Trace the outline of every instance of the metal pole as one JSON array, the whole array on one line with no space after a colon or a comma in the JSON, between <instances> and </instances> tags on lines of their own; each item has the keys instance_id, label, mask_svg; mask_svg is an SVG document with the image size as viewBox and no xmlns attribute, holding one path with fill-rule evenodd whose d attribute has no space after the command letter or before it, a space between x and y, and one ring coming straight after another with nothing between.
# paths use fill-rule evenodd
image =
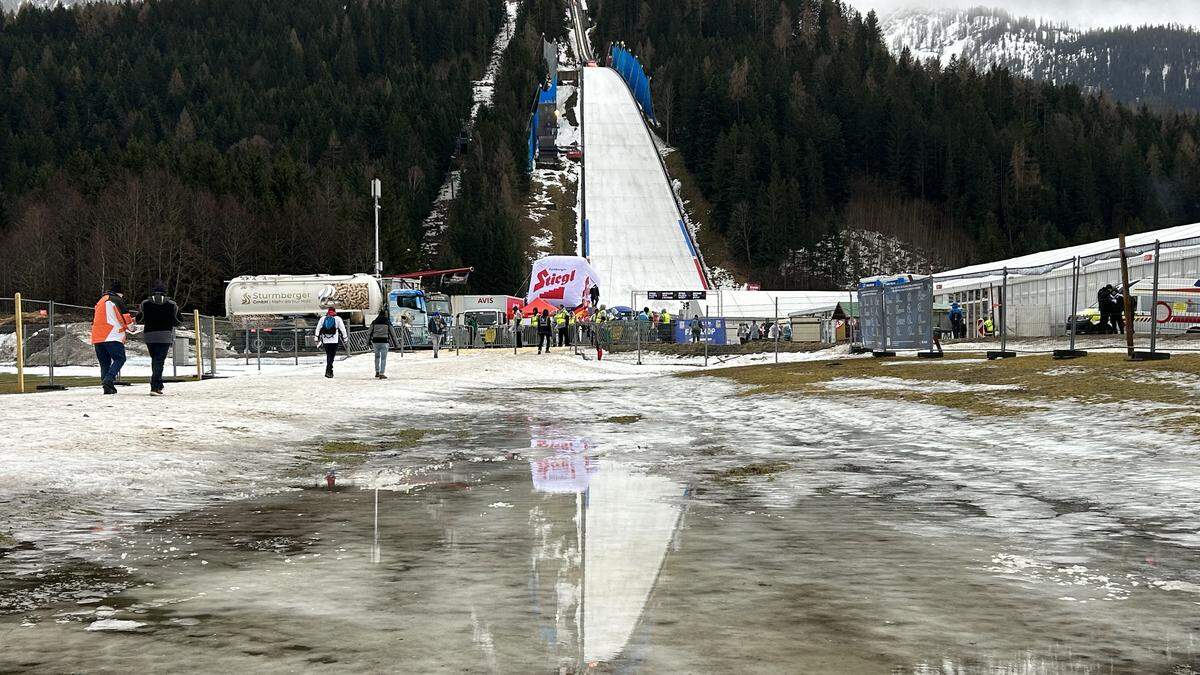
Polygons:
<instances>
[{"instance_id":1,"label":"metal pole","mask_svg":"<svg viewBox=\"0 0 1200 675\"><path fill-rule=\"evenodd\" d=\"M1156 350L1157 334L1157 327L1158 323L1157 316L1158 295L1159 287L1159 258L1161 245L1160 241L1156 240L1154 252L1153 283L1152 300L1150 314L1150 352L1154 354ZM1126 289L1126 293L1129 294L1129 289Z\"/></svg>"},{"instance_id":2,"label":"metal pole","mask_svg":"<svg viewBox=\"0 0 1200 675\"><path fill-rule=\"evenodd\" d=\"M773 327L775 334L775 363L778 364L779 360L779 336L780 332L778 310L778 297L774 297L774 314Z\"/></svg>"},{"instance_id":3,"label":"metal pole","mask_svg":"<svg viewBox=\"0 0 1200 675\"><path fill-rule=\"evenodd\" d=\"M262 337L262 330L260 326L255 329L255 345L257 370L261 371Z\"/></svg>"},{"instance_id":4,"label":"metal pole","mask_svg":"<svg viewBox=\"0 0 1200 675\"><path fill-rule=\"evenodd\" d=\"M196 359L196 380L202 380L203 360L202 337L199 310L193 310L193 323L196 339L195 351Z\"/></svg>"},{"instance_id":5,"label":"metal pole","mask_svg":"<svg viewBox=\"0 0 1200 675\"><path fill-rule=\"evenodd\" d=\"M379 222L380 207L379 202L381 195L381 183L379 179L373 179L371 183L372 195L374 202L374 230L375 274L377 278L381 278L383 266L380 257L380 245Z\"/></svg>"},{"instance_id":6,"label":"metal pole","mask_svg":"<svg viewBox=\"0 0 1200 675\"><path fill-rule=\"evenodd\" d=\"M847 330L846 331L848 344L854 345L854 332L851 320L853 316L853 308L854 296L852 290L848 290L849 302L847 309L846 326Z\"/></svg>"},{"instance_id":7,"label":"metal pole","mask_svg":"<svg viewBox=\"0 0 1200 675\"><path fill-rule=\"evenodd\" d=\"M55 322L55 303L52 299L48 304L49 337L48 350L49 354L48 369L48 384L52 389L54 386L54 373L55 359L54 346L55 338L54 334Z\"/></svg>"},{"instance_id":8,"label":"metal pole","mask_svg":"<svg viewBox=\"0 0 1200 675\"><path fill-rule=\"evenodd\" d=\"M251 353L251 348L250 337L251 329L248 325L244 327L244 336L245 348L244 352L245 356L245 366L248 367L249 363L249 357Z\"/></svg>"},{"instance_id":9,"label":"metal pole","mask_svg":"<svg viewBox=\"0 0 1200 675\"><path fill-rule=\"evenodd\" d=\"M18 384L18 389L19 393L25 393L24 360L24 342L22 308L22 298L20 293L14 293L16 355L16 360Z\"/></svg>"},{"instance_id":10,"label":"metal pole","mask_svg":"<svg viewBox=\"0 0 1200 675\"><path fill-rule=\"evenodd\" d=\"M216 321L215 316L210 316L210 328L211 332L210 341L210 354L211 374L214 378L217 373L216 340Z\"/></svg>"},{"instance_id":11,"label":"metal pole","mask_svg":"<svg viewBox=\"0 0 1200 675\"><path fill-rule=\"evenodd\" d=\"M1119 238L1119 245L1121 260L1121 268L1123 291L1123 311L1125 322L1125 332L1128 357L1133 358L1135 352L1132 305L1132 298L1130 293L1129 272L1125 241L1125 235L1121 234Z\"/></svg>"},{"instance_id":12,"label":"metal pole","mask_svg":"<svg viewBox=\"0 0 1200 675\"><path fill-rule=\"evenodd\" d=\"M706 303L705 310L705 324L702 328L702 335L704 346L704 364L706 368L708 364L709 352L708 346L709 340L708 335L704 335L705 330L708 326L708 323L710 319L709 310L709 305ZM714 333L715 335L715 328Z\"/></svg>"},{"instance_id":13,"label":"metal pole","mask_svg":"<svg viewBox=\"0 0 1200 675\"><path fill-rule=\"evenodd\" d=\"M929 305L928 310L925 314L929 317L927 328L927 352L932 355L934 351L934 341L933 337L934 333L933 320L934 320L933 297L933 283L932 279L928 279L922 282L923 286L927 285L928 289Z\"/></svg>"},{"instance_id":14,"label":"metal pole","mask_svg":"<svg viewBox=\"0 0 1200 675\"><path fill-rule=\"evenodd\" d=\"M1078 294L1080 271L1079 257L1077 255L1074 260L1073 271L1072 290L1070 322L1070 350L1074 351L1076 347L1076 343L1078 302Z\"/></svg>"},{"instance_id":15,"label":"metal pole","mask_svg":"<svg viewBox=\"0 0 1200 675\"><path fill-rule=\"evenodd\" d=\"M293 328L294 361L294 365L298 366L298 357L299 335L297 330Z\"/></svg>"},{"instance_id":16,"label":"metal pole","mask_svg":"<svg viewBox=\"0 0 1200 675\"><path fill-rule=\"evenodd\" d=\"M880 289L879 296L881 308L880 349L878 350L887 352L889 347L888 343L887 320L888 298L888 288L885 286Z\"/></svg>"},{"instance_id":17,"label":"metal pole","mask_svg":"<svg viewBox=\"0 0 1200 675\"><path fill-rule=\"evenodd\" d=\"M1003 270L1003 288L1001 296L1002 303L1001 306L1001 352L1007 352L1007 307L1009 303L1008 292L1008 270L1006 266Z\"/></svg>"},{"instance_id":18,"label":"metal pole","mask_svg":"<svg viewBox=\"0 0 1200 675\"><path fill-rule=\"evenodd\" d=\"M455 331L450 335L455 335L457 338L457 333L461 332L461 314L456 316ZM460 353L460 345L461 339L455 339L455 350L456 358Z\"/></svg>"}]
</instances>

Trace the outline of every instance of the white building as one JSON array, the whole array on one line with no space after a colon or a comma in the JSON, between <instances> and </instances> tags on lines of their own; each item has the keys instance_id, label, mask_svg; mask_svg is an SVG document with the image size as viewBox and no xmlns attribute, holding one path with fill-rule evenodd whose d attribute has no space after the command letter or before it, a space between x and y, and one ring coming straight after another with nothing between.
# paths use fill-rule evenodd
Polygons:
<instances>
[{"instance_id":1,"label":"white building","mask_svg":"<svg viewBox=\"0 0 1200 675\"><path fill-rule=\"evenodd\" d=\"M1008 269L1009 298L1008 329L1011 335L1030 337L1063 335L1074 305L1081 309L1096 305L1096 292L1105 284L1121 285L1118 238L1027 255L1007 260L971 266L935 274L935 303L959 302L966 313L968 327L977 327L989 313L999 325L1004 270ZM1130 283L1153 277L1154 258L1153 246L1156 241L1162 242L1159 277L1200 279L1200 223L1159 230L1126 237ZM1076 258L1082 263L1077 294L1073 304L1071 293ZM1168 246L1169 242L1183 243L1183 246Z\"/></svg>"}]
</instances>

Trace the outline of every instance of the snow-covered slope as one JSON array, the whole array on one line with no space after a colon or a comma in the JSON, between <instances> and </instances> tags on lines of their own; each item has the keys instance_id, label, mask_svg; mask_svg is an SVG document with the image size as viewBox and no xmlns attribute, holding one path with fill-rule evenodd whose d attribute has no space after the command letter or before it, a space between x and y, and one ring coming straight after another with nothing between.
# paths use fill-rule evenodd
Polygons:
<instances>
[{"instance_id":1,"label":"snow-covered slope","mask_svg":"<svg viewBox=\"0 0 1200 675\"><path fill-rule=\"evenodd\" d=\"M656 145L641 119L641 113L620 76L610 68L584 68L584 177L585 221L582 248L601 277L601 301L612 306L628 304L631 291L666 290L704 290L706 283L685 231L672 188L661 166Z\"/></svg>"},{"instance_id":2,"label":"snow-covered slope","mask_svg":"<svg viewBox=\"0 0 1200 675\"><path fill-rule=\"evenodd\" d=\"M1046 20L1012 16L1002 10L981 7L965 10L900 10L882 18L881 27L887 47L898 57L906 47L915 59L937 58L946 66L953 57L984 69L996 64L1020 76L1057 83L1073 83L1090 90L1110 92L1117 99L1131 103L1144 102L1196 109L1200 107L1200 87L1191 86L1200 78L1200 33L1181 26L1124 27L1086 31Z\"/></svg>"}]
</instances>

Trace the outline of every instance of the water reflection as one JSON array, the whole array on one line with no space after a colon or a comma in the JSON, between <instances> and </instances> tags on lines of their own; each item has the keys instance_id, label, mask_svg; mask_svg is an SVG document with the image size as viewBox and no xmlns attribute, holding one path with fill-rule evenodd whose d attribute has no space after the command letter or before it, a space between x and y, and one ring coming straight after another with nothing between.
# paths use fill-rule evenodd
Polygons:
<instances>
[{"instance_id":1,"label":"water reflection","mask_svg":"<svg viewBox=\"0 0 1200 675\"><path fill-rule=\"evenodd\" d=\"M563 646L563 617L571 617L571 641L575 645L577 665L587 667L614 660L621 655L638 626L658 580L659 574L680 522L682 513L681 498L686 495L686 486L662 476L649 474L613 460L593 456L595 445L587 438L559 437L540 429L531 430L531 447L537 450L552 450L552 454L530 459L530 471L534 490L542 494L574 497L573 540L569 546L548 546L544 536L534 551L533 583L540 579L539 562L549 547L561 564L558 579L555 629L547 634L548 641ZM536 505L531 512L531 524L536 531L547 526Z\"/></svg>"}]
</instances>

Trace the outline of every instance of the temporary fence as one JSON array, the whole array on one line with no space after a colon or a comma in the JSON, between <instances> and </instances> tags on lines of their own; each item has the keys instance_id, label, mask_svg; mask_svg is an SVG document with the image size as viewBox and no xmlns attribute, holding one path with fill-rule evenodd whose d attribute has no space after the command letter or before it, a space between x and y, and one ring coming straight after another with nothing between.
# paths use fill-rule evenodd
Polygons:
<instances>
[{"instance_id":1,"label":"temporary fence","mask_svg":"<svg viewBox=\"0 0 1200 675\"><path fill-rule=\"evenodd\" d=\"M1008 349L1015 317L1019 321L1032 309L1042 310L1044 325L1058 324L1049 316L1058 302L1063 315L1061 338L1065 343L1058 349L1032 349L1024 352L1051 352L1058 358L1074 358L1087 355L1077 346L1077 336L1084 330L1092 331L1100 328L1079 311L1089 307L1090 281L1103 285L1104 280L1122 289L1124 306L1119 308L1120 343L1104 346L1124 348L1132 359L1141 360L1168 358L1160 349L1165 326L1175 333L1187 331L1200 332L1200 288L1174 289L1190 297L1179 303L1165 301L1160 294L1164 263L1173 269L1168 274L1196 277L1196 264L1188 269L1183 262L1200 260L1200 237L1188 236L1166 241L1148 241L1142 235L1137 243L1128 244L1122 234L1116 247L1048 260L1038 259L1034 265L973 268L963 273L934 275L938 296L964 305L968 313L968 324L991 319L996 326L1001 349L987 353L990 358L1014 357L1018 351ZM1047 281L1036 297L1026 286L1041 279ZM1183 343L1172 344L1172 351L1198 351L1197 347ZM1150 277L1149 294L1145 293L1146 274ZM1136 267L1139 277L1133 278L1131 269ZM1166 256L1165 251L1175 251L1175 256Z\"/></svg>"},{"instance_id":2,"label":"temporary fence","mask_svg":"<svg viewBox=\"0 0 1200 675\"><path fill-rule=\"evenodd\" d=\"M651 120L656 120L653 107L650 86L650 80L639 60L629 51L625 47L623 43L614 43L610 48L611 67L619 73L628 86L632 94L645 115Z\"/></svg>"},{"instance_id":3,"label":"temporary fence","mask_svg":"<svg viewBox=\"0 0 1200 675\"><path fill-rule=\"evenodd\" d=\"M91 342L91 329L95 308L67 303L24 298L18 293L12 297L0 298L0 365L11 365L15 370L17 392L64 388L65 384L77 382L80 377L92 378L99 376L95 349ZM220 326L224 320L194 311L182 313L164 375L171 380L200 379L217 375L219 358L227 355ZM143 340L132 334L125 342L127 356L132 358L149 357L149 352Z\"/></svg>"}]
</instances>

